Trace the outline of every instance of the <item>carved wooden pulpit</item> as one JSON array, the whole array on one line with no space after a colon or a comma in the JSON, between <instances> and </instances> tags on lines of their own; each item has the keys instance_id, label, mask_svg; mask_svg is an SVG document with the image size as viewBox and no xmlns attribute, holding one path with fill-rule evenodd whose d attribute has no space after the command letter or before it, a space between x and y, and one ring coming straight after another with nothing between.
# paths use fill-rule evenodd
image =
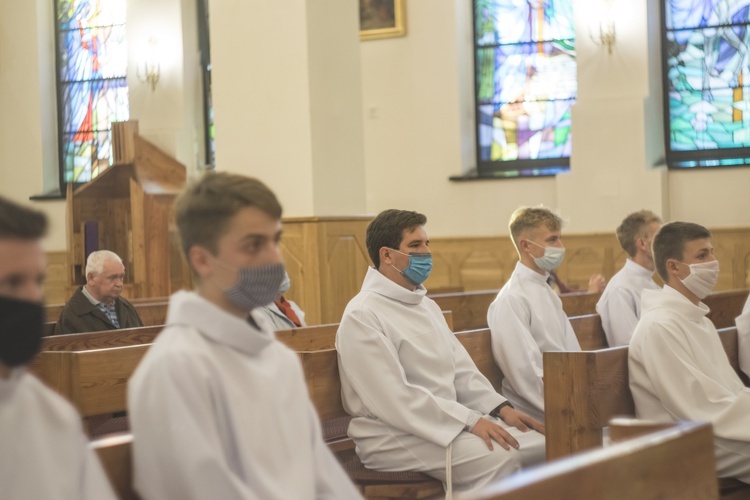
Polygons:
<instances>
[{"instance_id":1,"label":"carved wooden pulpit","mask_svg":"<svg viewBox=\"0 0 750 500\"><path fill-rule=\"evenodd\" d=\"M67 191L68 268L68 294L85 282L85 263L87 255L94 250L111 250L121 257L126 268L124 296L133 297L163 297L190 283L190 275L181 257L172 207L176 196L184 186L186 179L186 167L138 135L138 125L136 121L112 123L113 165L86 184L74 190L70 182Z\"/></svg>"}]
</instances>

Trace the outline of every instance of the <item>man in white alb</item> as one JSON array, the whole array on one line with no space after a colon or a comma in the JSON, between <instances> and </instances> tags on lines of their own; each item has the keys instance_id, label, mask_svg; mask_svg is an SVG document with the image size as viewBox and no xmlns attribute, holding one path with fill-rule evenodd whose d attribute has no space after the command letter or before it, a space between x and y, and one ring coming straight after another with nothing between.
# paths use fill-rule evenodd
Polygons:
<instances>
[{"instance_id":1,"label":"man in white alb","mask_svg":"<svg viewBox=\"0 0 750 500\"><path fill-rule=\"evenodd\" d=\"M547 283L549 272L558 268L563 260L565 251L561 234L562 219L549 209L541 207L521 207L512 214L509 226L512 239L520 259L507 283L502 288L488 310L488 324L491 330L493 356L505 377L503 381L503 394L521 411L543 421L544 417L544 398L542 353L549 351L580 351L580 346L558 296Z\"/></svg>"},{"instance_id":2,"label":"man in white alb","mask_svg":"<svg viewBox=\"0 0 750 500\"><path fill-rule=\"evenodd\" d=\"M736 323L738 334L738 346L739 364L740 368L747 377L750 378L750 298L749 296L742 311L741 315L736 318Z\"/></svg>"},{"instance_id":3,"label":"man in white alb","mask_svg":"<svg viewBox=\"0 0 750 500\"><path fill-rule=\"evenodd\" d=\"M630 388L634 399L637 417L654 421L705 420L713 424L718 477L732 477L750 484L750 388L745 387L729 362L713 324L706 316L710 309L700 301L713 290L719 275L719 263L714 255L710 232L700 225L683 222L673 222L664 225L654 238L653 249L656 270L665 283L663 290L644 290L642 297L642 314L629 345L629 366Z\"/></svg>"},{"instance_id":4,"label":"man in white alb","mask_svg":"<svg viewBox=\"0 0 750 500\"><path fill-rule=\"evenodd\" d=\"M209 173L181 193L175 204L175 216L183 251L194 275L196 292L179 291L170 298L167 324L138 367L127 389L133 435L134 486L144 500L159 499L203 500L290 499L352 499L361 498L322 439L319 419L308 397L303 373L297 355L276 340L271 322L258 308L276 299L285 273L279 250L282 209L275 196L261 181L235 174Z\"/></svg>"},{"instance_id":5,"label":"man in white alb","mask_svg":"<svg viewBox=\"0 0 750 500\"><path fill-rule=\"evenodd\" d=\"M614 347L628 344L640 316L640 297L644 289L661 289L652 279L655 270L651 247L654 236L661 225L661 219L651 211L643 210L628 215L617 228L616 235L621 246L629 257L621 270L611 278L595 308L600 315L609 347Z\"/></svg>"},{"instance_id":6,"label":"man in white alb","mask_svg":"<svg viewBox=\"0 0 750 500\"><path fill-rule=\"evenodd\" d=\"M44 322L43 283L46 270L46 258L41 243L46 227L45 215L0 198L0 499L114 500L115 496L83 429L80 416L70 404L28 372L25 367L35 356L40 348Z\"/></svg>"},{"instance_id":7,"label":"man in white alb","mask_svg":"<svg viewBox=\"0 0 750 500\"><path fill-rule=\"evenodd\" d=\"M355 442L357 454L367 468L384 471L420 471L449 484L451 476L454 490L461 491L481 487L496 478L511 474L522 466L544 460L543 424L515 410L479 371L466 351L449 328L437 304L425 296L426 290L422 284L429 275L432 263L424 215L411 211L387 210L377 216L367 227L366 245L374 266L368 270L360 293L351 300L344 313L336 338L344 408L354 417L347 431Z\"/></svg>"}]
</instances>

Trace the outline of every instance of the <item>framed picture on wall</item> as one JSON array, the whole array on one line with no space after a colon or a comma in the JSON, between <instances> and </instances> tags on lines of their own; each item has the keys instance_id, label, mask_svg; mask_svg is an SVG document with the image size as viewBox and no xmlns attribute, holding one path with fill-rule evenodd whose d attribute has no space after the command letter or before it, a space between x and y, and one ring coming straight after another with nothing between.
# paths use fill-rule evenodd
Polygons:
<instances>
[{"instance_id":1,"label":"framed picture on wall","mask_svg":"<svg viewBox=\"0 0 750 500\"><path fill-rule=\"evenodd\" d=\"M385 38L405 36L406 32L405 23L405 0L359 0L360 14L360 40L369 40Z\"/></svg>"}]
</instances>

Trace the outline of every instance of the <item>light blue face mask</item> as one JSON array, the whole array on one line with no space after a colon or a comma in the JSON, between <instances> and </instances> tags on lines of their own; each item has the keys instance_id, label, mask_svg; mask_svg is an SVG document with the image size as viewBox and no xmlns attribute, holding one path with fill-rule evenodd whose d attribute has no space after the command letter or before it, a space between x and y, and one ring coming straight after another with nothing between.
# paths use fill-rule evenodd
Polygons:
<instances>
[{"instance_id":1,"label":"light blue face mask","mask_svg":"<svg viewBox=\"0 0 750 500\"><path fill-rule=\"evenodd\" d=\"M392 265L399 272L411 283L418 286L419 285L426 281L430 274L432 266L432 256L430 252L420 253L411 253L407 254L394 249L391 249L398 253L409 256L409 264L405 269L401 270Z\"/></svg>"},{"instance_id":2,"label":"light blue face mask","mask_svg":"<svg viewBox=\"0 0 750 500\"><path fill-rule=\"evenodd\" d=\"M565 248L550 246L542 246L530 240L527 240L528 242L544 249L544 255L538 258L532 256L536 265L544 271L550 272L556 270L561 264L565 255Z\"/></svg>"}]
</instances>

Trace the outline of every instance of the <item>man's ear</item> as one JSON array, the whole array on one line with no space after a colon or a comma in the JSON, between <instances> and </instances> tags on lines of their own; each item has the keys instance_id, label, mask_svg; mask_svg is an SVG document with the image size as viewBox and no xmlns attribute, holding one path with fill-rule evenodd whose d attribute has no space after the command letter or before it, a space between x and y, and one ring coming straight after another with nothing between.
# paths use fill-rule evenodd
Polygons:
<instances>
[{"instance_id":1,"label":"man's ear","mask_svg":"<svg viewBox=\"0 0 750 500\"><path fill-rule=\"evenodd\" d=\"M195 244L188 251L188 255L187 255L190 266L198 276L202 278L210 274L212 269L211 261L208 250Z\"/></svg>"},{"instance_id":2,"label":"man's ear","mask_svg":"<svg viewBox=\"0 0 750 500\"><path fill-rule=\"evenodd\" d=\"M91 282L95 276L94 273L93 273L90 272L86 274L86 280L87 284Z\"/></svg>"},{"instance_id":3,"label":"man's ear","mask_svg":"<svg viewBox=\"0 0 750 500\"><path fill-rule=\"evenodd\" d=\"M392 265L394 262L393 249L384 246L380 248L379 253L381 263L388 265Z\"/></svg>"},{"instance_id":4,"label":"man's ear","mask_svg":"<svg viewBox=\"0 0 750 500\"><path fill-rule=\"evenodd\" d=\"M678 262L674 259L668 259L666 263L666 269L669 276L672 277L679 279L678 272L679 274Z\"/></svg>"}]
</instances>

